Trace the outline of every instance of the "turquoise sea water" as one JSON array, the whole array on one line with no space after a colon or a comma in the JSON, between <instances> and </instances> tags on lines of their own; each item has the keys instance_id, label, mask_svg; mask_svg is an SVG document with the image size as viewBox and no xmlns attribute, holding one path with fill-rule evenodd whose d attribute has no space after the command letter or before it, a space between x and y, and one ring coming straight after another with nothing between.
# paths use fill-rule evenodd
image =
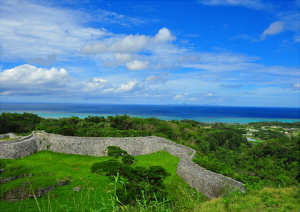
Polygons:
<instances>
[{"instance_id":1,"label":"turquoise sea water","mask_svg":"<svg viewBox=\"0 0 300 212\"><path fill-rule=\"evenodd\" d=\"M165 120L178 120L189 119L201 122L213 122L236 123L245 124L250 122L265 121L274 121L291 122L300 121L300 108L279 108L247 107L227 107L205 106L183 106L161 105L111 105L89 104L62 104L28 103L0 103L0 112L15 112L19 113L28 112L37 114L41 117L46 118L59 118L76 116L83 119L89 115L96 116L102 116L106 117L109 116L122 115L126 114L130 116L147 118L154 117Z\"/></svg>"},{"instance_id":2,"label":"turquoise sea water","mask_svg":"<svg viewBox=\"0 0 300 212\"><path fill-rule=\"evenodd\" d=\"M246 124L251 122L268 121L274 121L291 122L300 121L300 119L276 119L256 118L225 118L205 117L196 117L190 119L201 122L213 123L213 122L234 123ZM40 116L40 117L47 118L57 118L55 119L66 117L70 117L75 116L81 118L85 118L89 115L96 116L103 116L103 117L119 115L117 114L92 114L72 113L66 113L46 112L37 112L31 111L31 112ZM131 115L129 116L136 117L145 118L156 117L156 118L169 121L174 120L182 120L184 119L179 117L165 116L153 116L135 115ZM24 113L21 111L15 111L13 112L20 113ZM5 111L1 110L0 112L12 112L10 111Z\"/></svg>"}]
</instances>

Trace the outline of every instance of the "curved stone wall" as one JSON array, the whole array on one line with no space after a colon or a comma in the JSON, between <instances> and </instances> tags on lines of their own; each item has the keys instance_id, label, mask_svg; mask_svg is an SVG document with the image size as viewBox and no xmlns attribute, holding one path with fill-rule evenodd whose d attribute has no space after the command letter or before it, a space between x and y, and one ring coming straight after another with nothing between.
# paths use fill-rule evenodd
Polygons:
<instances>
[{"instance_id":1,"label":"curved stone wall","mask_svg":"<svg viewBox=\"0 0 300 212\"><path fill-rule=\"evenodd\" d=\"M123 138L111 137L81 137L65 136L46 133L43 131L36 131L31 135L18 140L4 141L0 141L0 158L4 158L13 159L30 155L42 150L50 150L54 152L95 156L107 156L107 146L118 146L125 150L130 154L134 156L149 154L160 151L165 151L181 159L177 168L177 174L185 180L191 187L195 187L198 191L210 198L214 198L220 195L224 189L238 189L242 191L245 191L243 184L230 178L224 176L207 170L199 166L191 161L196 152L195 150L185 146L177 144L163 138L154 136L144 137L127 137Z\"/></svg>"},{"instance_id":2,"label":"curved stone wall","mask_svg":"<svg viewBox=\"0 0 300 212\"><path fill-rule=\"evenodd\" d=\"M154 136L144 137L126 137L122 138L118 137L85 137L65 136L53 134L49 134L44 132L35 132L34 134L36 138L40 141L37 145L39 150L50 150L56 152L71 154L75 154L95 156L107 156L106 150L108 146L118 146L125 150L130 154L134 156L150 154L156 152L164 150L177 157L182 158L192 159L195 153L195 150L185 146L177 144L163 138L158 137Z\"/></svg>"},{"instance_id":3,"label":"curved stone wall","mask_svg":"<svg viewBox=\"0 0 300 212\"><path fill-rule=\"evenodd\" d=\"M31 155L37 152L38 150L37 142L37 138L32 134L30 135L25 137L21 139L15 140L10 140L0 141L0 159L5 159L3 158L10 159L20 158Z\"/></svg>"},{"instance_id":4,"label":"curved stone wall","mask_svg":"<svg viewBox=\"0 0 300 212\"><path fill-rule=\"evenodd\" d=\"M0 139L7 138L11 137L8 135L10 134L2 134L4 135L0 135Z\"/></svg>"},{"instance_id":5,"label":"curved stone wall","mask_svg":"<svg viewBox=\"0 0 300 212\"><path fill-rule=\"evenodd\" d=\"M225 176L212 172L201 167L190 160L181 159L178 165L177 170L177 174L183 179L192 187L197 189L201 193L210 198L215 198L220 196L223 192L239 190L245 193L246 189L242 183Z\"/></svg>"},{"instance_id":6,"label":"curved stone wall","mask_svg":"<svg viewBox=\"0 0 300 212\"><path fill-rule=\"evenodd\" d=\"M0 139L7 138L17 138L19 137L14 134L16 133L6 133L8 134L4 134L0 135Z\"/></svg>"}]
</instances>

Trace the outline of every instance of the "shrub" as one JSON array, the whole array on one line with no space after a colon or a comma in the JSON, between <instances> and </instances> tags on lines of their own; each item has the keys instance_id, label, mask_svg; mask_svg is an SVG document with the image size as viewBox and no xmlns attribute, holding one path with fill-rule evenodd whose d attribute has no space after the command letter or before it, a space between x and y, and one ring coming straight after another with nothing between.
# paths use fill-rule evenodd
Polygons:
<instances>
[{"instance_id":1,"label":"shrub","mask_svg":"<svg viewBox=\"0 0 300 212\"><path fill-rule=\"evenodd\" d=\"M106 161L98 163L94 163L91 167L91 172L110 177L112 179L116 176L120 176L122 180L122 186L118 186L116 193L117 196L123 204L131 204L142 199L145 201L149 202L155 199L158 200L163 200L164 196L166 196L165 187L163 182L166 177L171 175L161 166L151 166L147 168L139 166L134 168L130 166L134 162L134 158L125 151L119 147L111 146L108 147L109 151L109 155L117 157L122 156L122 164L120 161L113 159ZM144 200L146 196L148 199Z\"/></svg>"},{"instance_id":2,"label":"shrub","mask_svg":"<svg viewBox=\"0 0 300 212\"><path fill-rule=\"evenodd\" d=\"M124 157L124 156L129 154L124 150L123 151L120 147L114 146L109 146L108 148L107 146L108 152L108 156L115 156L113 157L118 158L120 156Z\"/></svg>"},{"instance_id":3,"label":"shrub","mask_svg":"<svg viewBox=\"0 0 300 212\"><path fill-rule=\"evenodd\" d=\"M122 157L122 161L124 165L125 164L132 165L134 163L135 159L133 156L129 155L124 155L126 156Z\"/></svg>"}]
</instances>

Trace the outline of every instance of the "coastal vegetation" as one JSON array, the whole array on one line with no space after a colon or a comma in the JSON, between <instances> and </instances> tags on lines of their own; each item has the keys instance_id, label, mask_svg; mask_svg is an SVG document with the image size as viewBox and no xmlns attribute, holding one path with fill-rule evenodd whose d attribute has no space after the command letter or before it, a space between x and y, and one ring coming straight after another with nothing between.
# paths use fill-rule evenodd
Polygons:
<instances>
[{"instance_id":1,"label":"coastal vegetation","mask_svg":"<svg viewBox=\"0 0 300 212\"><path fill-rule=\"evenodd\" d=\"M1 188L1 195L18 188L28 181L36 179L35 183L29 184L32 191L37 191L39 187L45 187L57 184L56 180L67 180L69 187L65 186L54 189L48 197L37 198L37 203L33 199L25 200L28 208L36 208L36 203L49 207L49 200L60 211L69 211L61 206L73 207L72 211L91 211L87 208L100 209L107 205L109 199L111 209L115 207L121 210L136 210L143 207L143 211L155 211L158 207L160 211L251 211L250 207L258 209L254 211L292 211L299 210L299 184L300 180L299 169L299 135L300 122L289 123L275 122L255 122L247 124L203 123L192 120L172 121L166 121L153 118L138 118L125 115L104 117L90 116L83 119L76 117L53 119L45 119L33 114L2 113L0 117L1 125L1 134L12 132L22 135L29 134L34 130L43 130L50 133L72 136L89 137L118 137L159 136L190 147L197 151L193 161L203 167L214 172L219 173L245 183L247 187L247 192L243 194L237 192L224 194L220 199L210 200L189 187L176 173L176 169L179 159L165 152L161 152L145 156L131 157L127 152L116 147L109 147L109 157L98 158L86 156L68 155L44 151L22 159L13 160L1 159L1 166L10 171L2 173L2 178L33 173L34 178L23 178L4 184ZM1 200L1 206L19 208L22 203L12 203ZM97 192L103 201L97 200L90 201L83 198L90 198L93 192ZM86 206L84 210L75 209L80 202L85 202L81 207ZM71 188L80 187L83 191L74 193ZM247 137L255 138L255 141L248 141ZM145 176L156 176L153 179Z\"/></svg>"}]
</instances>

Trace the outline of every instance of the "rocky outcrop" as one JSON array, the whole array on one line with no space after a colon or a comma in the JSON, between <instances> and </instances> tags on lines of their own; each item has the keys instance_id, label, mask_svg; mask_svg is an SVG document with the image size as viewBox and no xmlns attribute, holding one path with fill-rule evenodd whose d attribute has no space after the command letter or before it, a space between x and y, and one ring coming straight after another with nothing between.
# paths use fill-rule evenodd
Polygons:
<instances>
[{"instance_id":1,"label":"rocky outcrop","mask_svg":"<svg viewBox=\"0 0 300 212\"><path fill-rule=\"evenodd\" d=\"M24 186L20 187L11 191L7 192L2 199L5 201L11 202L23 200L29 197L30 197L30 195L28 191L28 188Z\"/></svg>"},{"instance_id":2,"label":"rocky outcrop","mask_svg":"<svg viewBox=\"0 0 300 212\"><path fill-rule=\"evenodd\" d=\"M27 198L39 198L52 191L58 186L65 186L69 184L70 177L67 178L67 181L63 180L61 181L56 185L50 186L45 188L41 188L37 190L38 191L34 193L30 191L29 185L33 183L32 182L28 182L24 183L23 184L22 186L11 191L5 193L1 199L5 201L11 202L23 200ZM19 176L12 177L2 180L0 184L10 182L13 180L19 179L27 175L21 175ZM32 175L33 174L29 174L28 177L31 177Z\"/></svg>"}]
</instances>

